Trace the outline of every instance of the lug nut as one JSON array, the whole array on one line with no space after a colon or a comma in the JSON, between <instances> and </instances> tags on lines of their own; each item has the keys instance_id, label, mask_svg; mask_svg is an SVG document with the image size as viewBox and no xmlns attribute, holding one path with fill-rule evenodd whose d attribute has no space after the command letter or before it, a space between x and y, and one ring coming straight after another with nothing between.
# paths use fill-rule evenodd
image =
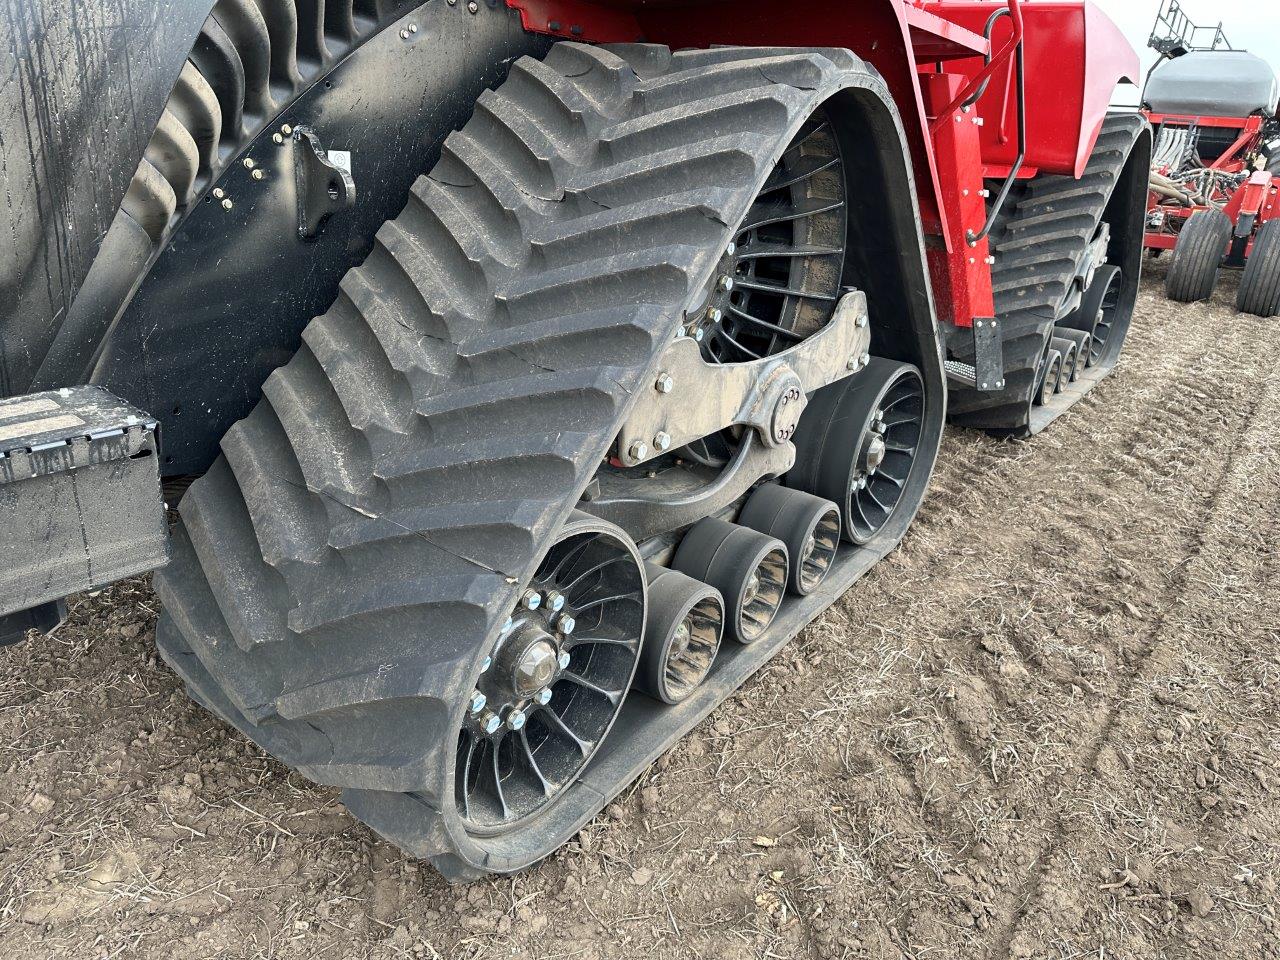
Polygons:
<instances>
[{"instance_id":1,"label":"lug nut","mask_svg":"<svg viewBox=\"0 0 1280 960\"><path fill-rule=\"evenodd\" d=\"M659 375L655 384L656 391L661 394L670 394L674 388L674 379L670 374L665 372Z\"/></svg>"},{"instance_id":2,"label":"lug nut","mask_svg":"<svg viewBox=\"0 0 1280 960\"><path fill-rule=\"evenodd\" d=\"M256 181L261 181L265 175L262 169L254 169L251 174L252 179Z\"/></svg>"},{"instance_id":3,"label":"lug nut","mask_svg":"<svg viewBox=\"0 0 1280 960\"><path fill-rule=\"evenodd\" d=\"M692 336L696 343L700 343L704 340L705 334L703 329L699 327L693 329Z\"/></svg>"},{"instance_id":4,"label":"lug nut","mask_svg":"<svg viewBox=\"0 0 1280 960\"><path fill-rule=\"evenodd\" d=\"M281 126L281 133L287 136L291 135L294 129L287 123Z\"/></svg>"},{"instance_id":5,"label":"lug nut","mask_svg":"<svg viewBox=\"0 0 1280 960\"><path fill-rule=\"evenodd\" d=\"M492 735L498 731L501 727L503 722L501 718L491 711L486 711L478 717L478 722L481 729L486 735Z\"/></svg>"},{"instance_id":6,"label":"lug nut","mask_svg":"<svg viewBox=\"0 0 1280 960\"><path fill-rule=\"evenodd\" d=\"M469 703L469 709L472 714L478 714L483 711L487 703L487 698L485 694L479 691L474 691Z\"/></svg>"},{"instance_id":7,"label":"lug nut","mask_svg":"<svg viewBox=\"0 0 1280 960\"><path fill-rule=\"evenodd\" d=\"M542 600L541 594L537 590L529 589L524 594L521 601L523 608L530 610L536 610L541 606Z\"/></svg>"},{"instance_id":8,"label":"lug nut","mask_svg":"<svg viewBox=\"0 0 1280 960\"><path fill-rule=\"evenodd\" d=\"M636 440L631 445L628 452L633 461L638 462L645 460L648 456L649 452L648 444L641 440Z\"/></svg>"},{"instance_id":9,"label":"lug nut","mask_svg":"<svg viewBox=\"0 0 1280 960\"><path fill-rule=\"evenodd\" d=\"M653 441L655 449L660 452L664 452L670 448L672 442L672 438L666 431L656 434Z\"/></svg>"},{"instance_id":10,"label":"lug nut","mask_svg":"<svg viewBox=\"0 0 1280 960\"><path fill-rule=\"evenodd\" d=\"M506 722L507 728L513 731L518 731L524 727L526 720L526 716L522 709L514 708L507 714Z\"/></svg>"},{"instance_id":11,"label":"lug nut","mask_svg":"<svg viewBox=\"0 0 1280 960\"><path fill-rule=\"evenodd\" d=\"M548 592L545 596L545 602L547 607L553 612L558 613L564 608L566 599L562 593L553 590Z\"/></svg>"},{"instance_id":12,"label":"lug nut","mask_svg":"<svg viewBox=\"0 0 1280 960\"><path fill-rule=\"evenodd\" d=\"M558 664L561 670L567 670L570 664L571 656L567 651L562 651L558 657Z\"/></svg>"},{"instance_id":13,"label":"lug nut","mask_svg":"<svg viewBox=\"0 0 1280 960\"><path fill-rule=\"evenodd\" d=\"M272 139L275 144L280 145L284 143L284 137L278 132L273 135Z\"/></svg>"},{"instance_id":14,"label":"lug nut","mask_svg":"<svg viewBox=\"0 0 1280 960\"><path fill-rule=\"evenodd\" d=\"M712 308L708 313L708 319L713 323L718 324L722 322L724 314L719 308Z\"/></svg>"},{"instance_id":15,"label":"lug nut","mask_svg":"<svg viewBox=\"0 0 1280 960\"><path fill-rule=\"evenodd\" d=\"M246 157L243 161L243 166L247 169L252 170L255 166L255 162L252 158Z\"/></svg>"},{"instance_id":16,"label":"lug nut","mask_svg":"<svg viewBox=\"0 0 1280 960\"><path fill-rule=\"evenodd\" d=\"M733 290L735 284L733 278L728 276L722 276L719 281L719 289L724 292L729 292Z\"/></svg>"},{"instance_id":17,"label":"lug nut","mask_svg":"<svg viewBox=\"0 0 1280 960\"><path fill-rule=\"evenodd\" d=\"M228 198L222 200L222 206L224 210L230 211L233 207L233 201Z\"/></svg>"},{"instance_id":18,"label":"lug nut","mask_svg":"<svg viewBox=\"0 0 1280 960\"><path fill-rule=\"evenodd\" d=\"M558 630L564 635L571 635L576 627L576 621L574 617L567 615L560 617L557 623Z\"/></svg>"}]
</instances>

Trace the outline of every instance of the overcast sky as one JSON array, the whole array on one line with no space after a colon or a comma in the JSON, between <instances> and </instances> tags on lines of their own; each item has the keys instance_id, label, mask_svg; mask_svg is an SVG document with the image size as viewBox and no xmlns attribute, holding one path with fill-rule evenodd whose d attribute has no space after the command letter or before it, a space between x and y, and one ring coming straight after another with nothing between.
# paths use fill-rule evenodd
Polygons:
<instances>
[{"instance_id":1,"label":"overcast sky","mask_svg":"<svg viewBox=\"0 0 1280 960\"><path fill-rule=\"evenodd\" d=\"M1221 19L1226 36L1235 47L1245 49L1266 59L1280 72L1280 4L1273 0L1181 0L1184 13L1198 25L1215 26ZM1094 0L1119 26L1142 55L1144 74L1156 59L1156 53L1146 46L1160 2L1156 0ZM1137 95L1136 88L1120 88L1116 100L1121 103L1136 103Z\"/></svg>"}]
</instances>

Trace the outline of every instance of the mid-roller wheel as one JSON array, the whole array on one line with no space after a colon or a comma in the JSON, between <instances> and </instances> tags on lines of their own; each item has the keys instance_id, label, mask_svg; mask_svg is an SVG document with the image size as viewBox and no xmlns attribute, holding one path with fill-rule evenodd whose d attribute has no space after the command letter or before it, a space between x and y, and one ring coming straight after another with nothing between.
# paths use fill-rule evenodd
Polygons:
<instances>
[{"instance_id":1,"label":"mid-roller wheel","mask_svg":"<svg viewBox=\"0 0 1280 960\"><path fill-rule=\"evenodd\" d=\"M725 633L740 643L751 644L762 637L777 615L787 588L789 561L788 549L781 541L745 527L715 518L705 518L688 531L682 540L673 560L673 567L691 577L709 584L719 590L725 602Z\"/></svg>"},{"instance_id":2,"label":"mid-roller wheel","mask_svg":"<svg viewBox=\"0 0 1280 960\"><path fill-rule=\"evenodd\" d=\"M713 665L719 649L724 627L724 601L717 589L669 568L648 565L650 609L636 682L637 688L654 698L669 704L677 704L688 698L703 681Z\"/></svg>"},{"instance_id":3,"label":"mid-roller wheel","mask_svg":"<svg viewBox=\"0 0 1280 960\"><path fill-rule=\"evenodd\" d=\"M739 515L738 523L785 542L791 560L788 588L791 593L802 596L812 593L825 579L835 559L841 536L842 522L839 507L830 501L796 490L769 483L756 489Z\"/></svg>"}]
</instances>

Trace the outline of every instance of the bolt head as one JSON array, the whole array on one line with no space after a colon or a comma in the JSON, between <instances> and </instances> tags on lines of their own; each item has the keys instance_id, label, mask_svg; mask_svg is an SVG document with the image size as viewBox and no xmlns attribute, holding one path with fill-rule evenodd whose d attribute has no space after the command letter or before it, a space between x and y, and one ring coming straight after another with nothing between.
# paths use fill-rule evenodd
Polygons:
<instances>
[{"instance_id":1,"label":"bolt head","mask_svg":"<svg viewBox=\"0 0 1280 960\"><path fill-rule=\"evenodd\" d=\"M411 34L418 32L418 26L415 24L409 24L408 29Z\"/></svg>"},{"instance_id":2,"label":"bolt head","mask_svg":"<svg viewBox=\"0 0 1280 960\"><path fill-rule=\"evenodd\" d=\"M229 199L223 199L221 204L224 210L230 211L233 207L233 200Z\"/></svg>"},{"instance_id":3,"label":"bolt head","mask_svg":"<svg viewBox=\"0 0 1280 960\"><path fill-rule=\"evenodd\" d=\"M566 601L564 595L557 591L552 590L545 595L545 601L547 608L554 612L558 613L564 608Z\"/></svg>"},{"instance_id":4,"label":"bolt head","mask_svg":"<svg viewBox=\"0 0 1280 960\"><path fill-rule=\"evenodd\" d=\"M695 342L701 343L704 340L705 334L701 327L695 328L692 335Z\"/></svg>"},{"instance_id":5,"label":"bolt head","mask_svg":"<svg viewBox=\"0 0 1280 960\"><path fill-rule=\"evenodd\" d=\"M279 133L274 133L272 139L275 144L280 145L284 143L284 137Z\"/></svg>"},{"instance_id":6,"label":"bolt head","mask_svg":"<svg viewBox=\"0 0 1280 960\"><path fill-rule=\"evenodd\" d=\"M559 618L557 626L560 633L567 636L572 634L576 627L576 621L574 617L566 615Z\"/></svg>"},{"instance_id":7,"label":"bolt head","mask_svg":"<svg viewBox=\"0 0 1280 960\"><path fill-rule=\"evenodd\" d=\"M502 727L502 719L492 712L484 712L478 719L481 730L487 735L493 735Z\"/></svg>"},{"instance_id":8,"label":"bolt head","mask_svg":"<svg viewBox=\"0 0 1280 960\"><path fill-rule=\"evenodd\" d=\"M736 254L737 247L735 242L730 242L727 246L726 251L727 255L732 256Z\"/></svg>"},{"instance_id":9,"label":"bolt head","mask_svg":"<svg viewBox=\"0 0 1280 960\"><path fill-rule=\"evenodd\" d=\"M855 321L855 326L860 329L867 327L868 323L868 318L864 315L860 315Z\"/></svg>"},{"instance_id":10,"label":"bolt head","mask_svg":"<svg viewBox=\"0 0 1280 960\"><path fill-rule=\"evenodd\" d=\"M730 292L734 289L735 283L733 278L728 276L722 276L719 281L718 285L720 290L724 292Z\"/></svg>"},{"instance_id":11,"label":"bolt head","mask_svg":"<svg viewBox=\"0 0 1280 960\"><path fill-rule=\"evenodd\" d=\"M220 199L225 196L225 191L220 187L215 187L212 192L214 197Z\"/></svg>"},{"instance_id":12,"label":"bolt head","mask_svg":"<svg viewBox=\"0 0 1280 960\"><path fill-rule=\"evenodd\" d=\"M487 703L487 698L485 694L479 691L474 691L469 702L469 709L472 714L478 714L483 711Z\"/></svg>"},{"instance_id":13,"label":"bolt head","mask_svg":"<svg viewBox=\"0 0 1280 960\"><path fill-rule=\"evenodd\" d=\"M522 596L521 603L524 608L530 610L536 610L541 606L543 597L537 590L529 589Z\"/></svg>"},{"instance_id":14,"label":"bolt head","mask_svg":"<svg viewBox=\"0 0 1280 960\"><path fill-rule=\"evenodd\" d=\"M247 169L253 170L255 166L255 162L251 157L246 157L243 161L243 166Z\"/></svg>"},{"instance_id":15,"label":"bolt head","mask_svg":"<svg viewBox=\"0 0 1280 960\"><path fill-rule=\"evenodd\" d=\"M653 441L654 448L660 452L664 452L670 448L672 443L672 437L665 431L656 434Z\"/></svg>"},{"instance_id":16,"label":"bolt head","mask_svg":"<svg viewBox=\"0 0 1280 960\"><path fill-rule=\"evenodd\" d=\"M287 136L292 135L293 129L290 125L286 123L281 126L281 133Z\"/></svg>"},{"instance_id":17,"label":"bolt head","mask_svg":"<svg viewBox=\"0 0 1280 960\"><path fill-rule=\"evenodd\" d=\"M855 356L856 357L850 357L846 365L846 369L850 371L855 371L859 369L859 358Z\"/></svg>"},{"instance_id":18,"label":"bolt head","mask_svg":"<svg viewBox=\"0 0 1280 960\"><path fill-rule=\"evenodd\" d=\"M660 374L655 384L655 388L659 394L670 394L674 388L674 378L669 374L664 372Z\"/></svg>"},{"instance_id":19,"label":"bolt head","mask_svg":"<svg viewBox=\"0 0 1280 960\"><path fill-rule=\"evenodd\" d=\"M722 311L717 308L712 308L708 313L708 319L713 323L718 324L722 322L724 316Z\"/></svg>"},{"instance_id":20,"label":"bolt head","mask_svg":"<svg viewBox=\"0 0 1280 960\"><path fill-rule=\"evenodd\" d=\"M561 670L567 670L570 664L571 658L570 654L566 651L562 651L559 655L558 660L558 664Z\"/></svg>"},{"instance_id":21,"label":"bolt head","mask_svg":"<svg viewBox=\"0 0 1280 960\"><path fill-rule=\"evenodd\" d=\"M479 8L478 4L475 0L471 0L468 4L468 11L472 14L476 14Z\"/></svg>"},{"instance_id":22,"label":"bolt head","mask_svg":"<svg viewBox=\"0 0 1280 960\"><path fill-rule=\"evenodd\" d=\"M636 440L631 445L628 451L629 455L633 461L638 462L642 461L648 457L649 451L648 444L641 440Z\"/></svg>"},{"instance_id":23,"label":"bolt head","mask_svg":"<svg viewBox=\"0 0 1280 960\"><path fill-rule=\"evenodd\" d=\"M261 181L265 175L263 170L259 169L254 169L251 174L252 179L256 181Z\"/></svg>"},{"instance_id":24,"label":"bolt head","mask_svg":"<svg viewBox=\"0 0 1280 960\"><path fill-rule=\"evenodd\" d=\"M514 708L507 714L506 723L509 730L516 731L521 730L525 725L527 719L524 711L518 708Z\"/></svg>"},{"instance_id":25,"label":"bolt head","mask_svg":"<svg viewBox=\"0 0 1280 960\"><path fill-rule=\"evenodd\" d=\"M547 705L553 697L551 688L543 688L534 698L535 702L543 706Z\"/></svg>"}]
</instances>

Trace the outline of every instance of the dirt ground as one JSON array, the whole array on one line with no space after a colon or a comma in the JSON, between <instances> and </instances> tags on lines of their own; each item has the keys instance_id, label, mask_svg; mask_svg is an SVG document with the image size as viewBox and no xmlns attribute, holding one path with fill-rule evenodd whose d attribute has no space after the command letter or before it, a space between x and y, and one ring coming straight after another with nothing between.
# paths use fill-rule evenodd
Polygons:
<instances>
[{"instance_id":1,"label":"dirt ground","mask_svg":"<svg viewBox=\"0 0 1280 960\"><path fill-rule=\"evenodd\" d=\"M549 862L518 877L454 888L378 839L344 812L335 791L307 784L190 702L153 647L157 600L142 580L74 600L71 619L50 639L0 651L0 955L6 958L635 958L1280 958L1280 322L1236 315L1232 279L1213 305L1173 306L1159 296L1160 265L1151 267L1125 361L1093 397L1032 443L1001 442L957 430L947 440L932 493L905 545Z\"/></svg>"}]
</instances>

